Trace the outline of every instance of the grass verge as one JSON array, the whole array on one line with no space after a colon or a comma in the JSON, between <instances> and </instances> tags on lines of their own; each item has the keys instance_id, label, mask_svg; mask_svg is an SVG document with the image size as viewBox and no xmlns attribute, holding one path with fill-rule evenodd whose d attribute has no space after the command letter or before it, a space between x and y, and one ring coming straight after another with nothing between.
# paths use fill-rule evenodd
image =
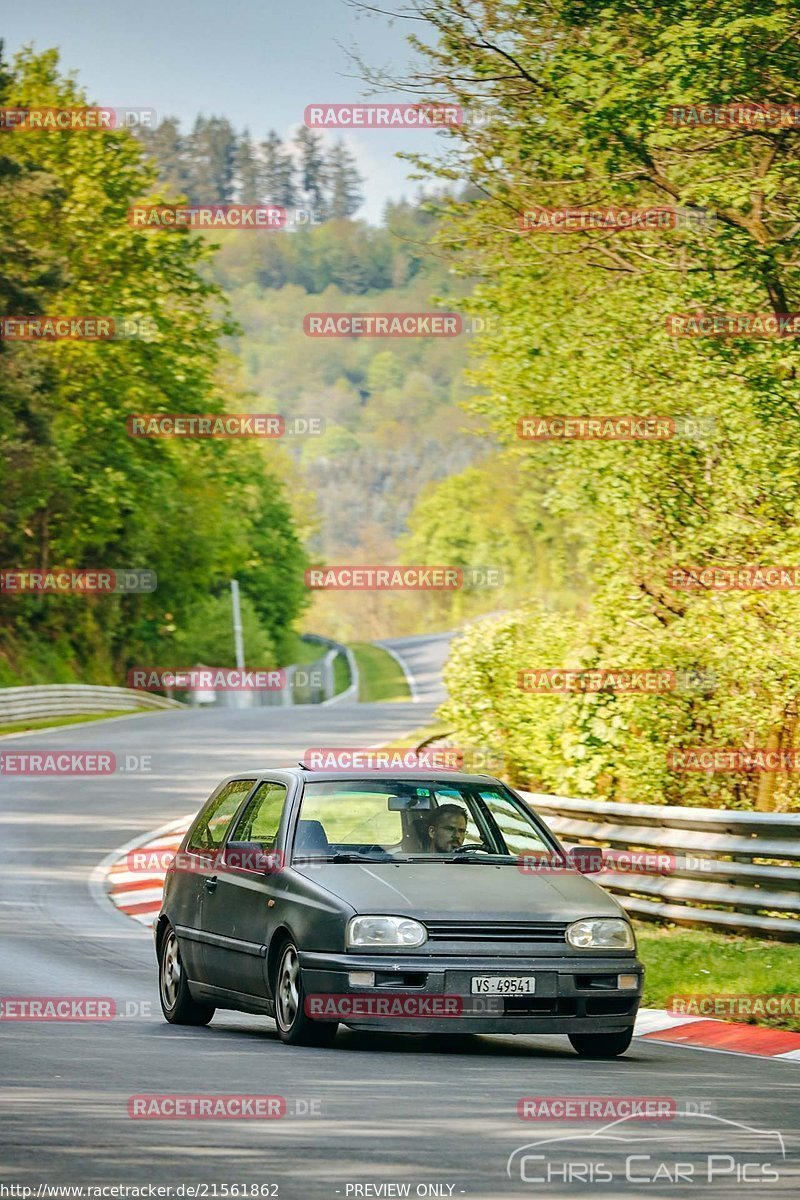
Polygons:
<instances>
[{"instance_id":1,"label":"grass verge","mask_svg":"<svg viewBox=\"0 0 800 1200\"><path fill-rule=\"evenodd\" d=\"M89 722L116 717L133 715L130 710L116 710L95 714L76 714L67 716L26 720L9 724L0 725L0 735L16 733Z\"/></svg>"},{"instance_id":2,"label":"grass verge","mask_svg":"<svg viewBox=\"0 0 800 1200\"><path fill-rule=\"evenodd\" d=\"M338 652L333 661L334 685L334 694L337 695L347 690L351 683L349 667L346 659L343 653Z\"/></svg>"},{"instance_id":3,"label":"grass verge","mask_svg":"<svg viewBox=\"0 0 800 1200\"><path fill-rule=\"evenodd\" d=\"M719 933L715 931L635 922L639 955L646 969L643 1005L663 1009L672 995L712 996L722 995L769 996L797 995L800 976L800 945ZM738 1015L734 1013L724 1019L800 1031L800 1005L796 1001L794 1015ZM719 1011L715 1019L722 1019L724 1014Z\"/></svg>"},{"instance_id":4,"label":"grass verge","mask_svg":"<svg viewBox=\"0 0 800 1200\"><path fill-rule=\"evenodd\" d=\"M410 699L410 693L405 676L398 662L383 648L366 643L352 643L350 648L355 657L360 676L359 700L363 702L400 701Z\"/></svg>"},{"instance_id":5,"label":"grass verge","mask_svg":"<svg viewBox=\"0 0 800 1200\"><path fill-rule=\"evenodd\" d=\"M308 665L325 655L329 647L322 643L305 641L297 634L292 634L287 641L285 655L285 665L292 664Z\"/></svg>"}]
</instances>

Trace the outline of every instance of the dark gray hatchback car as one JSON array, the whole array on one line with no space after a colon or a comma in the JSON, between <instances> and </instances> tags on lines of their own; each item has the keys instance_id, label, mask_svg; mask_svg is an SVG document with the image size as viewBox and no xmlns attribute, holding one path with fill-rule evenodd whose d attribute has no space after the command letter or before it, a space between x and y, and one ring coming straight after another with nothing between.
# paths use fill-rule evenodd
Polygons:
<instances>
[{"instance_id":1,"label":"dark gray hatchback car","mask_svg":"<svg viewBox=\"0 0 800 1200\"><path fill-rule=\"evenodd\" d=\"M614 1057L628 1048L642 989L643 968L636 958L633 931L620 905L584 874L586 860L567 852L517 792L492 777L451 772L318 772L297 768L238 774L220 783L193 823L166 875L162 905L155 929L162 1010L168 1022L204 1025L219 1007L273 1016L283 1042L322 1045L333 1041L339 1022L356 1029L445 1034L482 1033L565 1033L579 1055Z\"/></svg>"}]
</instances>

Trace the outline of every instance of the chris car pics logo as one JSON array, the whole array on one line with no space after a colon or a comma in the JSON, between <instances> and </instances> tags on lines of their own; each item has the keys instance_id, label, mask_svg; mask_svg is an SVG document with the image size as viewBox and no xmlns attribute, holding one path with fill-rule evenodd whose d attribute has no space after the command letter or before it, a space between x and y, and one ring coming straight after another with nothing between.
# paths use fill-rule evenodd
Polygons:
<instances>
[{"instance_id":1,"label":"chris car pics logo","mask_svg":"<svg viewBox=\"0 0 800 1200\"><path fill-rule=\"evenodd\" d=\"M671 1112L667 1121L654 1115L652 1123L635 1112L588 1132L572 1132L560 1137L542 1138L518 1147L507 1159L506 1174L529 1192L540 1188L542 1194L567 1185L611 1185L653 1190L654 1195L689 1194L690 1189L714 1184L727 1189L768 1185L785 1177L786 1150L783 1135L777 1130L770 1130L708 1114L686 1110ZM603 1195L614 1195L612 1190L604 1190Z\"/></svg>"}]
</instances>

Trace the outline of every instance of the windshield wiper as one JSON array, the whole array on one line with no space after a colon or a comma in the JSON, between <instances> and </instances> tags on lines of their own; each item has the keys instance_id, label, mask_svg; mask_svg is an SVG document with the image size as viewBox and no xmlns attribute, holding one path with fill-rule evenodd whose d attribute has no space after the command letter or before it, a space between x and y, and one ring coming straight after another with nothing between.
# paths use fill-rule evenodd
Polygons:
<instances>
[{"instance_id":1,"label":"windshield wiper","mask_svg":"<svg viewBox=\"0 0 800 1200\"><path fill-rule=\"evenodd\" d=\"M498 857L508 858L512 857L503 852L493 851L481 851L471 848L465 849L457 848L451 856L439 861L452 862L487 863L493 865L498 865L496 861Z\"/></svg>"},{"instance_id":2,"label":"windshield wiper","mask_svg":"<svg viewBox=\"0 0 800 1200\"><path fill-rule=\"evenodd\" d=\"M325 861L336 862L385 862L389 863L403 860L394 858L391 854L387 853L383 855L370 854L366 854L353 851L339 851L330 856L326 856Z\"/></svg>"}]
</instances>

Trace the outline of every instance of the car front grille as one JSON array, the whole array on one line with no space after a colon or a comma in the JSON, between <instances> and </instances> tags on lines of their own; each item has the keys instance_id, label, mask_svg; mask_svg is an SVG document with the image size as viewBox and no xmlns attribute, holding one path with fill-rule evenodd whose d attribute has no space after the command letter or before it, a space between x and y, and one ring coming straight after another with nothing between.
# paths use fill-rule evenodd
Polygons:
<instances>
[{"instance_id":1,"label":"car front grille","mask_svg":"<svg viewBox=\"0 0 800 1200\"><path fill-rule=\"evenodd\" d=\"M567 923L537 922L490 922L431 920L426 922L429 941L501 943L564 943Z\"/></svg>"}]
</instances>

